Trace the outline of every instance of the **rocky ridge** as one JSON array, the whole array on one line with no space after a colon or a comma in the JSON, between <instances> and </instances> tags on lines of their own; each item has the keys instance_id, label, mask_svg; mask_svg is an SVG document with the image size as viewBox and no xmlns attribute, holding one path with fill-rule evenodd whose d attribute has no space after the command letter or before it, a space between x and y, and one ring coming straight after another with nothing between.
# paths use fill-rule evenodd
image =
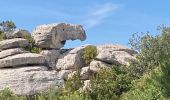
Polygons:
<instances>
[{"instance_id":1,"label":"rocky ridge","mask_svg":"<svg viewBox=\"0 0 170 100\"><path fill-rule=\"evenodd\" d=\"M70 24L60 23L55 24L49 24L37 26L33 32L32 36L37 46L43 50L39 53L41 54L31 53L23 48L29 46L29 42L24 36L31 36L28 31L24 30L16 30L11 32L6 35L6 40L0 41L0 90L2 90L7 87L8 87L15 93L19 95L30 95L38 93L43 91L51 87L58 87L63 86L65 81L72 77L77 71L80 71L80 75L81 79L84 83L84 86L81 88L84 90L87 88L90 81L89 78L90 75L97 72L101 68L109 68L113 65L119 66L122 65L129 65L129 61L135 60L135 56L134 56L137 52L126 47L121 45L107 44L95 46L91 45L85 45L78 47L66 50L61 48L65 45L67 40L74 40L78 39L82 41L86 40L86 35L85 31L81 25ZM87 64L85 63L85 59L83 59L84 50L89 46L95 47L97 51L95 57Z\"/></svg>"}]
</instances>

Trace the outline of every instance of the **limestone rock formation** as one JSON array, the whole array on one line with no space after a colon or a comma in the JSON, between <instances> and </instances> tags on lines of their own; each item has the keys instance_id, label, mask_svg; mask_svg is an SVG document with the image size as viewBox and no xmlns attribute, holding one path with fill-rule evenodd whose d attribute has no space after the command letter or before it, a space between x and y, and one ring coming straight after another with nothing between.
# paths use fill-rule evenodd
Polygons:
<instances>
[{"instance_id":1,"label":"limestone rock formation","mask_svg":"<svg viewBox=\"0 0 170 100\"><path fill-rule=\"evenodd\" d=\"M11 56L1 59L0 60L0 68L9 67L15 67L25 65L45 65L46 62L45 57L39 54L29 53L21 53L23 54L19 54Z\"/></svg>"},{"instance_id":2,"label":"limestone rock formation","mask_svg":"<svg viewBox=\"0 0 170 100\"><path fill-rule=\"evenodd\" d=\"M18 54L27 53L29 52L27 51L26 51L22 48L14 48L10 49L4 50L0 52L0 59L10 56Z\"/></svg>"},{"instance_id":3,"label":"limestone rock formation","mask_svg":"<svg viewBox=\"0 0 170 100\"><path fill-rule=\"evenodd\" d=\"M56 69L55 65L56 67L56 62L60 54L60 50L42 50L40 54L45 56L46 59L49 67L53 69Z\"/></svg>"},{"instance_id":4,"label":"limestone rock formation","mask_svg":"<svg viewBox=\"0 0 170 100\"><path fill-rule=\"evenodd\" d=\"M63 86L64 82L63 79L61 79L57 76L56 71L47 71L47 68L44 66L32 66L30 67L28 66L18 68L0 69L0 90L3 90L5 88L10 88L15 94L20 95L31 95L44 91L48 90L50 87L55 88L57 88Z\"/></svg>"},{"instance_id":5,"label":"limestone rock formation","mask_svg":"<svg viewBox=\"0 0 170 100\"><path fill-rule=\"evenodd\" d=\"M78 67L80 68L84 66L84 62L82 58L82 54L84 49L86 46L81 46L73 49L71 49L60 55L57 62L56 67L58 69L65 70L63 69L70 70L68 69L76 70L77 66Z\"/></svg>"},{"instance_id":6,"label":"limestone rock formation","mask_svg":"<svg viewBox=\"0 0 170 100\"><path fill-rule=\"evenodd\" d=\"M15 38L13 39L9 39L1 41L0 42L0 50L8 49L12 48L16 48L25 47L29 45L29 44L28 40L21 38Z\"/></svg>"},{"instance_id":7,"label":"limestone rock formation","mask_svg":"<svg viewBox=\"0 0 170 100\"><path fill-rule=\"evenodd\" d=\"M60 23L58 24L48 24L37 26L35 30L33 31L32 35L35 41L35 42L39 47L44 48L55 48L59 49L64 46L64 45L67 39L68 40L74 40L78 39L82 41L86 39L86 35L84 30L82 26L80 25L70 24Z\"/></svg>"},{"instance_id":8,"label":"limestone rock formation","mask_svg":"<svg viewBox=\"0 0 170 100\"><path fill-rule=\"evenodd\" d=\"M98 71L103 68L105 69L110 68L113 66L111 64L107 64L107 63L100 61L94 60L90 63L89 68L90 66L90 71L94 72L94 73Z\"/></svg>"},{"instance_id":9,"label":"limestone rock formation","mask_svg":"<svg viewBox=\"0 0 170 100\"><path fill-rule=\"evenodd\" d=\"M98 55L97 55L96 59L102 61L106 63L117 65L129 65L129 61L133 61L135 59L134 55L137 53L135 51L128 48L124 46L120 45L106 44L108 45L103 45L97 46Z\"/></svg>"},{"instance_id":10,"label":"limestone rock formation","mask_svg":"<svg viewBox=\"0 0 170 100\"><path fill-rule=\"evenodd\" d=\"M7 33L5 33L5 38L7 39L20 38L24 38L32 36L31 35L29 31L22 29L18 29L10 31Z\"/></svg>"}]
</instances>

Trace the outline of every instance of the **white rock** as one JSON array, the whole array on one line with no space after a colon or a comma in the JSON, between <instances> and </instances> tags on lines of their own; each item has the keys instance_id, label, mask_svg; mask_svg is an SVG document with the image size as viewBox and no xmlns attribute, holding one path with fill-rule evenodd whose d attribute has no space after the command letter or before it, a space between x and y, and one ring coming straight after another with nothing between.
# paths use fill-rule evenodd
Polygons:
<instances>
[{"instance_id":1,"label":"white rock","mask_svg":"<svg viewBox=\"0 0 170 100\"><path fill-rule=\"evenodd\" d=\"M66 80L68 79L68 75L73 71L70 70L62 70L58 72L58 77L60 78L64 78L62 79Z\"/></svg>"},{"instance_id":2,"label":"white rock","mask_svg":"<svg viewBox=\"0 0 170 100\"><path fill-rule=\"evenodd\" d=\"M58 49L64 46L64 45L67 39L68 40L74 40L78 39L82 41L86 39L86 35L84 30L82 26L81 25L69 24L61 23L57 24L57 23L55 24L48 24L37 26L35 30L33 31L32 35L35 41L35 42L39 47L44 48L58 48Z\"/></svg>"},{"instance_id":3,"label":"white rock","mask_svg":"<svg viewBox=\"0 0 170 100\"><path fill-rule=\"evenodd\" d=\"M116 65L129 65L129 61L131 61L135 60L135 56L133 56L137 53L133 50L132 50L120 45L102 45L97 47L98 54L96 58L98 60L108 63Z\"/></svg>"},{"instance_id":4,"label":"white rock","mask_svg":"<svg viewBox=\"0 0 170 100\"><path fill-rule=\"evenodd\" d=\"M75 48L71 50L69 50L63 54L60 55L57 62L56 67L58 69L65 70L63 69L69 70L67 69L77 70L75 69L80 68L84 66L85 66L84 62L82 58L82 55L84 48L88 45L84 46L83 46Z\"/></svg>"},{"instance_id":5,"label":"white rock","mask_svg":"<svg viewBox=\"0 0 170 100\"><path fill-rule=\"evenodd\" d=\"M8 49L13 48L19 48L28 46L29 44L28 40L20 38L16 38L12 39L9 39L1 41L0 42L0 50Z\"/></svg>"},{"instance_id":6,"label":"white rock","mask_svg":"<svg viewBox=\"0 0 170 100\"><path fill-rule=\"evenodd\" d=\"M0 60L0 68L7 67L15 67L23 65L42 65L46 63L45 57L43 55L32 53L22 53L24 54L19 54L11 56L1 59Z\"/></svg>"},{"instance_id":7,"label":"white rock","mask_svg":"<svg viewBox=\"0 0 170 100\"><path fill-rule=\"evenodd\" d=\"M57 73L54 71L46 71L45 67L41 66L33 67L23 67L19 68L5 69L0 69L0 90L3 90L5 88L10 88L15 94L20 95L32 95L37 93L46 91L47 90L52 87L52 88L56 87L61 86L65 83L64 82L62 79L58 78Z\"/></svg>"},{"instance_id":8,"label":"white rock","mask_svg":"<svg viewBox=\"0 0 170 100\"><path fill-rule=\"evenodd\" d=\"M90 73L90 68L88 67L83 67L81 70L80 74L81 78L81 79L85 80L89 79Z\"/></svg>"},{"instance_id":9,"label":"white rock","mask_svg":"<svg viewBox=\"0 0 170 100\"><path fill-rule=\"evenodd\" d=\"M29 52L24 50L25 49L19 48L12 48L14 49L9 49L1 51L0 54L0 59L10 56L18 54L27 53Z\"/></svg>"},{"instance_id":10,"label":"white rock","mask_svg":"<svg viewBox=\"0 0 170 100\"><path fill-rule=\"evenodd\" d=\"M11 31L7 33L5 33L5 37L8 39L19 38L24 38L31 37L31 35L29 31L22 29L18 29Z\"/></svg>"},{"instance_id":11,"label":"white rock","mask_svg":"<svg viewBox=\"0 0 170 100\"><path fill-rule=\"evenodd\" d=\"M48 63L49 67L51 67L53 69L57 68L54 66L56 66L56 62L60 54L60 50L42 50L40 54L45 56L46 59Z\"/></svg>"},{"instance_id":12,"label":"white rock","mask_svg":"<svg viewBox=\"0 0 170 100\"><path fill-rule=\"evenodd\" d=\"M111 65L100 61L94 60L90 63L89 68L90 66L90 71L95 72L96 72L103 68L111 68L113 66Z\"/></svg>"}]
</instances>

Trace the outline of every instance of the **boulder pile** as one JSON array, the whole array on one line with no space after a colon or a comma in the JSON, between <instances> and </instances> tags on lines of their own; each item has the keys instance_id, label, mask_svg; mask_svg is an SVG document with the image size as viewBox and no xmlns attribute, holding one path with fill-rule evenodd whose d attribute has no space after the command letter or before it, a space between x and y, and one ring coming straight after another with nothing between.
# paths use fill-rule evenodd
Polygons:
<instances>
[{"instance_id":1,"label":"boulder pile","mask_svg":"<svg viewBox=\"0 0 170 100\"><path fill-rule=\"evenodd\" d=\"M63 86L65 81L72 77L75 73L79 71L81 79L84 83L84 87L81 89L86 89L90 81L89 78L91 74L95 73L102 68L111 68L113 64L117 66L124 65L129 65L129 61L135 60L135 56L134 56L137 52L126 47L121 45L108 44L95 46L91 45L85 45L78 47L70 49L62 49L64 46L67 40L76 40L78 39L82 41L86 40L86 35L85 31L81 25L60 23L58 24L48 24L37 26L31 35L28 31L24 30L15 30L10 33L6 33L6 40L0 41L0 90L2 90L7 87L8 87L15 93L19 95L32 95L42 91L46 90L51 87L58 87ZM24 49L25 47L29 46L29 41L23 38L31 36L33 39L38 47L42 49L41 54L32 53ZM83 57L85 49L89 46L96 47L96 56L87 64Z\"/></svg>"}]
</instances>

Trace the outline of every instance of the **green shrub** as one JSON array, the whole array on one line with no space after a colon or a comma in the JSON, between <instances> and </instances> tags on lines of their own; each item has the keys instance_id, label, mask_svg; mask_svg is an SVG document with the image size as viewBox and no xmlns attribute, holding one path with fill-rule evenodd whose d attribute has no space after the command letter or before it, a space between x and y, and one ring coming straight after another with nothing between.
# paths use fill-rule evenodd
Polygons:
<instances>
[{"instance_id":1,"label":"green shrub","mask_svg":"<svg viewBox=\"0 0 170 100\"><path fill-rule=\"evenodd\" d=\"M5 35L1 30L0 32L0 41L4 40L4 35Z\"/></svg>"},{"instance_id":2,"label":"green shrub","mask_svg":"<svg viewBox=\"0 0 170 100\"><path fill-rule=\"evenodd\" d=\"M83 52L83 56L82 57L85 62L85 64L87 64L88 65L91 61L93 59L97 56L97 48L94 46L90 46L90 45L86 47L85 48Z\"/></svg>"},{"instance_id":3,"label":"green shrub","mask_svg":"<svg viewBox=\"0 0 170 100\"><path fill-rule=\"evenodd\" d=\"M26 100L26 97L22 96L18 96L14 94L14 93L9 90L11 89L5 88L4 90L0 91L0 100Z\"/></svg>"},{"instance_id":4,"label":"green shrub","mask_svg":"<svg viewBox=\"0 0 170 100\"><path fill-rule=\"evenodd\" d=\"M170 68L167 68L168 66L165 68L161 68L164 66L159 66L161 67L158 67L153 70L149 73L146 74L139 79L134 81L133 82L133 88L129 91L122 95L121 100L169 100L170 98L170 75L167 73L170 73Z\"/></svg>"},{"instance_id":5,"label":"green shrub","mask_svg":"<svg viewBox=\"0 0 170 100\"><path fill-rule=\"evenodd\" d=\"M141 36L137 34L133 36L130 40L130 45L131 45L133 49L137 50L140 53L137 55L137 59L135 63L134 61L129 68L129 73L132 73L135 77L139 77L155 68L155 67L160 65L160 63L164 62L168 58L170 57L170 28L165 27L161 27L160 30L161 34L159 35L154 36L147 34Z\"/></svg>"},{"instance_id":6,"label":"green shrub","mask_svg":"<svg viewBox=\"0 0 170 100\"><path fill-rule=\"evenodd\" d=\"M32 37L28 36L26 36L25 39L27 39L29 42L29 46L24 48L26 50L31 52L32 53L40 53L41 52L41 48L39 48L39 47L35 45L35 42Z\"/></svg>"},{"instance_id":7,"label":"green shrub","mask_svg":"<svg viewBox=\"0 0 170 100\"><path fill-rule=\"evenodd\" d=\"M76 91L81 88L79 87L82 87L83 83L80 76L80 70L78 70L73 76L66 81L65 86L65 91L71 92Z\"/></svg>"},{"instance_id":8,"label":"green shrub","mask_svg":"<svg viewBox=\"0 0 170 100\"><path fill-rule=\"evenodd\" d=\"M102 69L98 72L97 73L97 74L92 77L90 82L91 86L90 84L90 89L87 93L92 100L118 100L121 94L129 90L130 89L130 85L132 80L132 78L131 78L125 73L119 69L114 67L111 68L113 69Z\"/></svg>"}]
</instances>

